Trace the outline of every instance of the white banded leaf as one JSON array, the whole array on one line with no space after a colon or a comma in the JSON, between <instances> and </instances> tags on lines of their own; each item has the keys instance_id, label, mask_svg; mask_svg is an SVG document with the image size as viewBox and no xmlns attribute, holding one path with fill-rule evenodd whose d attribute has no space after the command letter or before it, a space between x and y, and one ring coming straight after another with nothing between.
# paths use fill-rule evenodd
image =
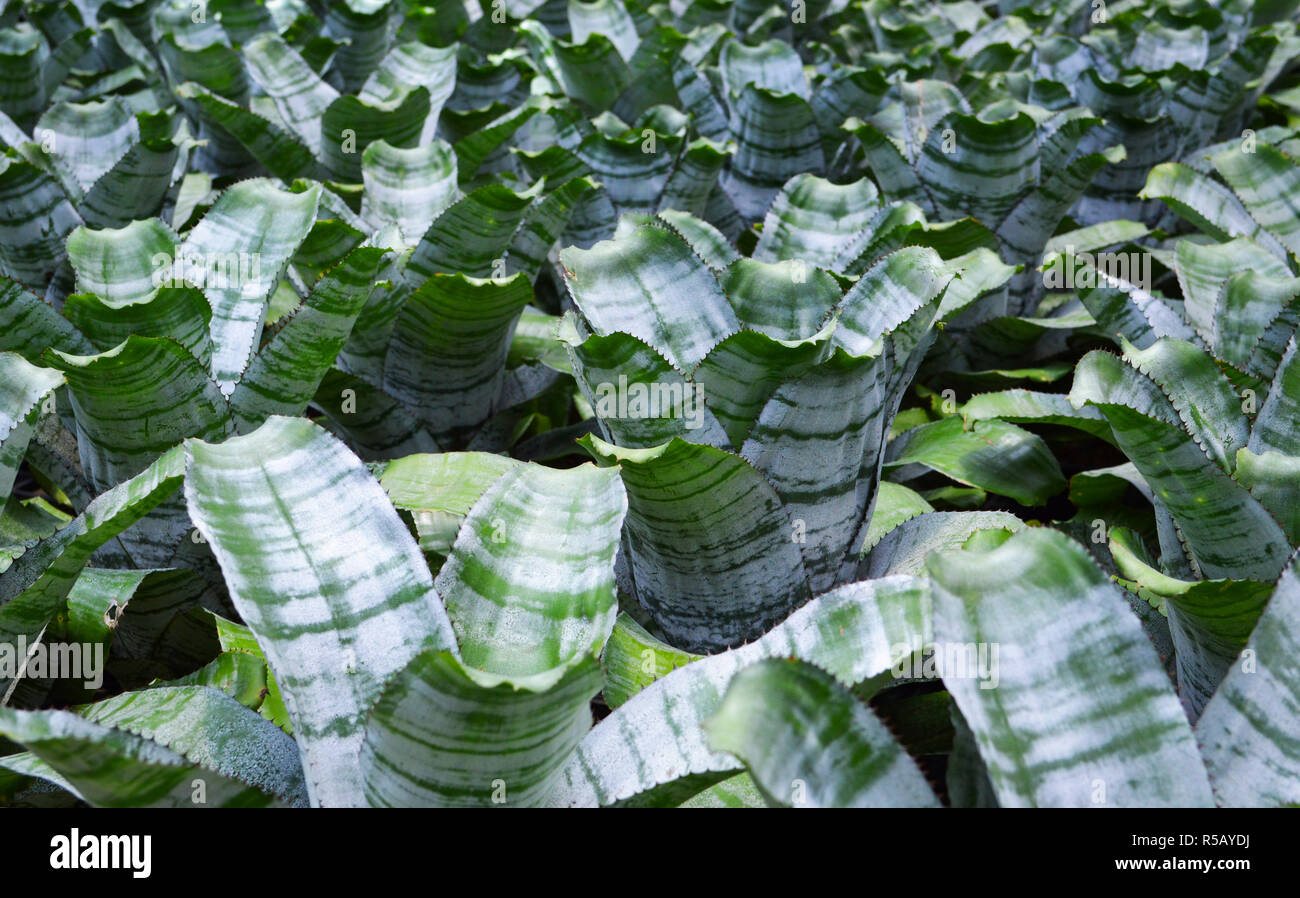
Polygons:
<instances>
[{"instance_id":1,"label":"white banded leaf","mask_svg":"<svg viewBox=\"0 0 1300 898\"><path fill-rule=\"evenodd\" d=\"M1215 696L1210 700L1195 729L1219 804L1230 807L1293 806L1300 802L1300 733L1295 722L1300 719L1300 650L1295 641L1300 630L1300 566L1294 558L1279 582L1242 655L1236 659Z\"/></svg>"},{"instance_id":2,"label":"white banded leaf","mask_svg":"<svg viewBox=\"0 0 1300 898\"><path fill-rule=\"evenodd\" d=\"M231 394L252 357L262 327L269 298L286 265L314 225L321 187L314 184L299 194L280 190L269 180L249 180L228 187L204 217L188 234L179 253L186 261L195 256L204 267L204 291L212 308L213 375L225 396ZM231 277L232 265L237 274Z\"/></svg>"},{"instance_id":3,"label":"white banded leaf","mask_svg":"<svg viewBox=\"0 0 1300 898\"><path fill-rule=\"evenodd\" d=\"M406 149L393 146L381 138L367 146L362 159L362 176L365 187L362 197L362 216L375 228L396 224L409 246L417 243L438 215L459 198L456 156L445 141L437 140L424 146Z\"/></svg>"},{"instance_id":4,"label":"white banded leaf","mask_svg":"<svg viewBox=\"0 0 1300 898\"><path fill-rule=\"evenodd\" d=\"M715 277L680 236L663 228L643 226L621 239L601 242L589 250L570 248L560 252L569 292L586 321L598 335L623 331L641 339L659 351L678 369L689 374L715 344L738 328L738 321Z\"/></svg>"},{"instance_id":5,"label":"white banded leaf","mask_svg":"<svg viewBox=\"0 0 1300 898\"><path fill-rule=\"evenodd\" d=\"M693 651L715 651L758 636L809 597L808 580L793 526L772 486L750 463L735 455L713 447L686 443L679 438L650 449L623 449L588 436L582 442L600 461L619 463L628 496L626 539L639 599L674 645Z\"/></svg>"},{"instance_id":6,"label":"white banded leaf","mask_svg":"<svg viewBox=\"0 0 1300 898\"><path fill-rule=\"evenodd\" d=\"M191 440L185 445L189 466L185 489L191 516L215 553L235 607L258 639L284 696L302 754L312 804L328 806L362 804L362 774L358 759L365 717L388 679L424 649L455 649L454 637L421 552L382 490L359 460L323 431L306 420L272 417L255 432L217 445Z\"/></svg>"},{"instance_id":7,"label":"white banded leaf","mask_svg":"<svg viewBox=\"0 0 1300 898\"><path fill-rule=\"evenodd\" d=\"M892 665L920 650L932 640L929 590L924 581L905 576L844 585L809 602L755 642L684 665L637 693L589 732L562 771L561 780L548 801L552 806L642 805L673 806L741 769L735 758L709 750L700 724L716 711L735 672L762 658L793 656L823 668L846 686L877 686L892 682Z\"/></svg>"},{"instance_id":8,"label":"white banded leaf","mask_svg":"<svg viewBox=\"0 0 1300 898\"><path fill-rule=\"evenodd\" d=\"M928 563L933 585L935 646L959 646L967 657L982 643L999 654L987 677L974 676L971 670L945 671L944 683L971 729L1001 806L1206 806L1212 804L1209 782L1187 720L1156 655L1127 604L1084 549L1059 532L1030 527L988 552L959 552L933 556Z\"/></svg>"},{"instance_id":9,"label":"white banded leaf","mask_svg":"<svg viewBox=\"0 0 1300 898\"><path fill-rule=\"evenodd\" d=\"M34 424L44 399L61 385L63 379L58 371L33 365L16 353L0 352L0 495L8 497L32 436Z\"/></svg>"},{"instance_id":10,"label":"white banded leaf","mask_svg":"<svg viewBox=\"0 0 1300 898\"><path fill-rule=\"evenodd\" d=\"M39 141L52 148L53 155L69 168L83 190L87 190L121 158L140 137L138 124L129 105L118 96L106 100L83 103L62 102L54 104L41 117L33 133Z\"/></svg>"},{"instance_id":11,"label":"white banded leaf","mask_svg":"<svg viewBox=\"0 0 1300 898\"><path fill-rule=\"evenodd\" d=\"M763 659L741 670L732 679L718 710L703 723L709 747L740 758L770 805L790 807L939 807L939 802L919 768L876 715L833 676L808 663L794 659Z\"/></svg>"},{"instance_id":12,"label":"white banded leaf","mask_svg":"<svg viewBox=\"0 0 1300 898\"><path fill-rule=\"evenodd\" d=\"M806 265L835 269L842 256L868 227L880 210L881 203L878 191L867 178L841 186L811 174L800 174L790 179L782 188L764 217L763 228L752 258L763 261L802 260Z\"/></svg>"}]
</instances>

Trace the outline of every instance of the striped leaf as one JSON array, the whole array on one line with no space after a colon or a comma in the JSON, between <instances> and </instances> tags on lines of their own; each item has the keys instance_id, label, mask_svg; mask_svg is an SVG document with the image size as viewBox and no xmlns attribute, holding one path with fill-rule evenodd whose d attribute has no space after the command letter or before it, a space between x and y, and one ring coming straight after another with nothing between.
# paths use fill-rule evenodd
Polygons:
<instances>
[{"instance_id":1,"label":"striped leaf","mask_svg":"<svg viewBox=\"0 0 1300 898\"><path fill-rule=\"evenodd\" d=\"M609 708L617 708L643 689L672 671L702 657L675 648L657 639L626 613L620 613L603 651L601 663L604 678L603 697Z\"/></svg>"},{"instance_id":2,"label":"striped leaf","mask_svg":"<svg viewBox=\"0 0 1300 898\"><path fill-rule=\"evenodd\" d=\"M228 187L200 222L189 232L178 254L184 259L197 258L206 275L202 287L212 308L213 377L225 395L230 396L250 361L259 338L271 292L279 282L284 268L314 225L321 187L313 185L301 193L281 192L268 180L251 180Z\"/></svg>"},{"instance_id":3,"label":"striped leaf","mask_svg":"<svg viewBox=\"0 0 1300 898\"><path fill-rule=\"evenodd\" d=\"M742 86L731 99L732 112L730 126L737 143L736 151L719 184L743 219L751 221L762 217L783 185L791 178L802 173L823 174L825 169L820 136L812 110L805 99L796 94L777 92L752 83Z\"/></svg>"},{"instance_id":4,"label":"striped leaf","mask_svg":"<svg viewBox=\"0 0 1300 898\"><path fill-rule=\"evenodd\" d=\"M737 756L744 764L770 806L823 807L939 807L938 800L919 769L886 726L835 677L806 662L793 659L765 659L748 666L734 676L717 711L702 724L710 748Z\"/></svg>"},{"instance_id":5,"label":"striped leaf","mask_svg":"<svg viewBox=\"0 0 1300 898\"><path fill-rule=\"evenodd\" d=\"M235 807L301 806L306 804L302 770L293 741L273 725L216 690L203 687L179 687L130 693L81 709L81 715L66 711L26 712L0 708L0 732L26 746L32 754L5 758L25 772L61 785L92 805L106 807L183 807L201 804Z\"/></svg>"},{"instance_id":6,"label":"striped leaf","mask_svg":"<svg viewBox=\"0 0 1300 898\"><path fill-rule=\"evenodd\" d=\"M97 294L79 293L70 295L64 300L63 313L100 351L108 351L125 342L130 336L171 338L195 358L206 372L210 364L211 346L208 325L212 311L199 288L187 286L162 287L138 299L106 300Z\"/></svg>"},{"instance_id":7,"label":"striped leaf","mask_svg":"<svg viewBox=\"0 0 1300 898\"><path fill-rule=\"evenodd\" d=\"M662 228L643 226L621 240L603 242L588 250L571 248L560 253L570 294L594 332L603 336L618 331L629 333L662 351L669 362L688 374L721 339L738 329L738 321L718 282L681 237Z\"/></svg>"},{"instance_id":8,"label":"striped leaf","mask_svg":"<svg viewBox=\"0 0 1300 898\"><path fill-rule=\"evenodd\" d=\"M882 204L875 186L867 179L840 186L811 174L800 174L784 184L765 216L761 235L753 254L754 259L762 261L799 260L810 266L835 269L875 218Z\"/></svg>"},{"instance_id":9,"label":"striped leaf","mask_svg":"<svg viewBox=\"0 0 1300 898\"><path fill-rule=\"evenodd\" d=\"M1234 661L1217 693L1209 702L1195 729L1219 804L1230 807L1293 806L1300 802L1300 733L1295 726L1300 705L1300 672L1297 668L1296 633L1300 631L1300 565L1292 558L1241 655Z\"/></svg>"},{"instance_id":10,"label":"striped leaf","mask_svg":"<svg viewBox=\"0 0 1300 898\"><path fill-rule=\"evenodd\" d=\"M214 445L191 439L186 445L186 494L191 516L215 554L235 606L260 643L282 691L302 755L311 803L326 806L363 804L362 773L358 758L366 715L388 680L423 650L453 649L454 636L420 551L381 488L358 460L332 438L305 420L272 417L253 433Z\"/></svg>"},{"instance_id":11,"label":"striped leaf","mask_svg":"<svg viewBox=\"0 0 1300 898\"><path fill-rule=\"evenodd\" d=\"M760 659L793 656L822 668L846 686L869 688L892 681L891 669L899 655L906 657L931 641L929 592L924 582L906 576L844 585L809 602L756 642L685 665L640 691L590 731L566 765L547 803L556 806L636 805L673 806L741 769L735 758L710 750L700 724L716 712L735 673Z\"/></svg>"},{"instance_id":12,"label":"striped leaf","mask_svg":"<svg viewBox=\"0 0 1300 898\"><path fill-rule=\"evenodd\" d=\"M412 408L437 439L450 438L482 423L495 409L500 396L506 358L514 326L532 295L530 284L522 273L506 279L434 275L406 299L396 323L384 368L384 387L393 397Z\"/></svg>"},{"instance_id":13,"label":"striped leaf","mask_svg":"<svg viewBox=\"0 0 1300 898\"><path fill-rule=\"evenodd\" d=\"M601 686L597 657L612 628L616 611L613 566L626 499L615 471L585 466L561 472L529 465L512 467L492 484L469 512L436 582L452 620L464 661L447 652L421 654L386 688L370 718L362 754L367 799L374 805L456 806L529 805L543 800L558 769L590 727L589 702ZM565 533L557 546L554 533Z\"/></svg>"},{"instance_id":14,"label":"striped leaf","mask_svg":"<svg viewBox=\"0 0 1300 898\"><path fill-rule=\"evenodd\" d=\"M42 286L64 259L63 239L82 221L60 184L37 165L0 155L0 275L31 286Z\"/></svg>"},{"instance_id":15,"label":"striped leaf","mask_svg":"<svg viewBox=\"0 0 1300 898\"><path fill-rule=\"evenodd\" d=\"M1093 404L1106 417L1119 446L1139 470L1177 525L1180 541L1193 560L1201 577L1272 580L1277 577L1291 550L1286 534L1272 515L1246 488L1231 477L1189 432L1171 398L1149 378L1109 354L1097 350L1085 356L1077 368L1071 401L1074 405ZM1192 409L1185 407L1184 412L1201 430L1200 411L1192 419Z\"/></svg>"},{"instance_id":16,"label":"striped leaf","mask_svg":"<svg viewBox=\"0 0 1300 898\"><path fill-rule=\"evenodd\" d=\"M31 361L38 361L46 349L51 348L74 354L94 353L94 345L49 304L11 280L0 278L0 351L13 351Z\"/></svg>"},{"instance_id":17,"label":"striped leaf","mask_svg":"<svg viewBox=\"0 0 1300 898\"><path fill-rule=\"evenodd\" d=\"M417 244L437 216L460 197L457 181L457 160L449 144L439 141L416 148L404 149L379 139L366 148L362 160L362 174L365 187L362 200L362 216L376 229L389 225L397 225L408 245Z\"/></svg>"},{"instance_id":18,"label":"striped leaf","mask_svg":"<svg viewBox=\"0 0 1300 898\"><path fill-rule=\"evenodd\" d=\"M1160 199L1182 218L1204 233L1219 241L1228 241L1238 237L1254 239L1281 259L1285 257L1285 249L1254 218L1231 190L1209 177L1181 163L1163 163L1152 168L1139 196L1145 199Z\"/></svg>"},{"instance_id":19,"label":"striped leaf","mask_svg":"<svg viewBox=\"0 0 1300 898\"><path fill-rule=\"evenodd\" d=\"M42 404L62 383L62 378L57 371L32 365L15 353L3 352L0 356L0 495L9 497L19 467L22 463Z\"/></svg>"},{"instance_id":20,"label":"striped leaf","mask_svg":"<svg viewBox=\"0 0 1300 898\"><path fill-rule=\"evenodd\" d=\"M58 160L68 167L83 191L87 190L123 156L139 138L139 128L129 105L122 98L114 97L105 101L82 104L62 102L54 104L40 117L33 134Z\"/></svg>"},{"instance_id":21,"label":"striped leaf","mask_svg":"<svg viewBox=\"0 0 1300 898\"><path fill-rule=\"evenodd\" d=\"M933 585L935 645L947 655L944 683L972 730L1000 806L1204 806L1212 804L1209 782L1187 720L1147 639L1126 604L1083 548L1055 531L1031 527L989 552L959 552L932 557L928 564ZM981 646L997 660L982 672L966 663Z\"/></svg>"},{"instance_id":22,"label":"striped leaf","mask_svg":"<svg viewBox=\"0 0 1300 898\"><path fill-rule=\"evenodd\" d=\"M1261 142L1251 154L1238 148L1228 149L1214 158L1215 167L1231 187L1254 219L1292 253L1300 254L1300 212L1294 198L1300 187L1300 168L1294 160L1272 145Z\"/></svg>"},{"instance_id":23,"label":"striped leaf","mask_svg":"<svg viewBox=\"0 0 1300 898\"><path fill-rule=\"evenodd\" d=\"M257 351L229 401L238 430L244 432L254 429L270 415L298 415L305 410L343 346L371 292L373 279L387 250L379 247L358 247L323 275L300 306L278 325L273 337Z\"/></svg>"},{"instance_id":24,"label":"striped leaf","mask_svg":"<svg viewBox=\"0 0 1300 898\"><path fill-rule=\"evenodd\" d=\"M808 579L793 526L770 483L745 459L712 447L690 444L678 439L652 449L623 449L592 437L581 442L602 462L619 464L628 495L627 544L639 598L674 645L693 651L716 650L757 637L809 597Z\"/></svg>"}]
</instances>

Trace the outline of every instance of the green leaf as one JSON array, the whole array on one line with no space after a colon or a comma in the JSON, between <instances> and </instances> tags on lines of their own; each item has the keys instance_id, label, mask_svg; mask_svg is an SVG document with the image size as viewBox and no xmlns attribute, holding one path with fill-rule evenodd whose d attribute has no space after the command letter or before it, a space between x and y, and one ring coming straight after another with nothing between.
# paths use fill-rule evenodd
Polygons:
<instances>
[{"instance_id":1,"label":"green leaf","mask_svg":"<svg viewBox=\"0 0 1300 898\"><path fill-rule=\"evenodd\" d=\"M1241 655L1236 659L1215 696L1211 699L1195 728L1219 804L1231 807L1292 806L1300 802L1300 733L1296 726L1300 704L1300 674L1297 670L1298 649L1295 636L1300 630L1300 566L1293 557Z\"/></svg>"},{"instance_id":2,"label":"green leaf","mask_svg":"<svg viewBox=\"0 0 1300 898\"><path fill-rule=\"evenodd\" d=\"M230 398L230 404L238 430L247 432L272 415L298 415L305 410L346 341L373 288L373 280L386 251L379 247L358 247L325 273L299 307L278 325L273 337L258 350Z\"/></svg>"},{"instance_id":3,"label":"green leaf","mask_svg":"<svg viewBox=\"0 0 1300 898\"><path fill-rule=\"evenodd\" d=\"M321 806L362 804L362 773L358 759L365 717L387 681L422 650L453 648L454 636L420 551L381 489L358 460L319 428L304 420L273 417L251 434L213 445L194 440L186 442L186 494L191 516L216 555L235 607L257 638L281 688L303 756L311 802Z\"/></svg>"},{"instance_id":4,"label":"green leaf","mask_svg":"<svg viewBox=\"0 0 1300 898\"><path fill-rule=\"evenodd\" d=\"M732 679L719 709L702 724L710 748L740 757L769 804L777 806L848 807L939 807L939 802L916 765L877 716L831 675L801 660L766 659L742 669Z\"/></svg>"},{"instance_id":5,"label":"green leaf","mask_svg":"<svg viewBox=\"0 0 1300 898\"><path fill-rule=\"evenodd\" d=\"M713 447L696 445L677 439L651 449L624 449L590 437L581 441L600 462L620 464L629 504L626 526L627 552L635 574L638 598L673 644L692 651L716 650L757 637L809 597L807 575L792 525L770 483L744 459Z\"/></svg>"},{"instance_id":6,"label":"green leaf","mask_svg":"<svg viewBox=\"0 0 1300 898\"><path fill-rule=\"evenodd\" d=\"M916 492L904 486L883 480L878 485L870 520L870 525L864 541L863 552L869 552L884 536L909 519L934 510L932 506Z\"/></svg>"},{"instance_id":7,"label":"green leaf","mask_svg":"<svg viewBox=\"0 0 1300 898\"><path fill-rule=\"evenodd\" d=\"M604 678L603 696L609 708L617 708L643 689L672 671L702 657L695 654L679 650L655 638L626 613L620 613L605 646L601 661Z\"/></svg>"},{"instance_id":8,"label":"green leaf","mask_svg":"<svg viewBox=\"0 0 1300 898\"><path fill-rule=\"evenodd\" d=\"M881 685L892 680L891 668L897 656L918 651L931 640L930 604L926 583L906 576L844 585L809 602L754 643L690 663L643 689L591 730L562 770L561 780L547 802L554 806L637 805L672 806L733 774L741 767L734 758L709 750L700 723L715 713L735 672L760 659L794 656L824 669L846 686Z\"/></svg>"},{"instance_id":9,"label":"green leaf","mask_svg":"<svg viewBox=\"0 0 1300 898\"><path fill-rule=\"evenodd\" d=\"M988 552L960 552L932 557L928 565L933 582L935 646L956 659L943 680L973 733L1001 806L1205 806L1212 803L1209 783L1187 720L1147 639L1127 605L1084 549L1055 531L1030 528ZM998 656L983 679L960 661L982 645Z\"/></svg>"},{"instance_id":10,"label":"green leaf","mask_svg":"<svg viewBox=\"0 0 1300 898\"><path fill-rule=\"evenodd\" d=\"M943 474L961 483L982 488L1014 499L1024 505L1041 505L1064 489L1066 484L1058 464L1044 441L1036 435L998 419L978 420L966 431L960 417L951 417L915 428L891 443L886 457L885 470L896 470L906 465L920 465Z\"/></svg>"},{"instance_id":11,"label":"green leaf","mask_svg":"<svg viewBox=\"0 0 1300 898\"><path fill-rule=\"evenodd\" d=\"M217 806L300 806L305 804L302 769L292 740L268 722L220 692L204 687L179 687L130 693L84 708L82 717L67 711L23 712L0 708L0 732L26 745L45 767L57 773L56 783L66 783L78 796L98 807L180 807L196 805L195 778L203 781L205 803Z\"/></svg>"},{"instance_id":12,"label":"green leaf","mask_svg":"<svg viewBox=\"0 0 1300 898\"><path fill-rule=\"evenodd\" d=\"M532 297L531 285L522 273L506 279L434 275L406 299L395 327L384 369L384 388L396 399L412 408L435 437L454 434L479 425L495 410L500 394L505 363L515 322Z\"/></svg>"},{"instance_id":13,"label":"green leaf","mask_svg":"<svg viewBox=\"0 0 1300 898\"><path fill-rule=\"evenodd\" d=\"M412 513L421 549L439 555L447 555L466 516L474 505L490 486L521 463L509 458L484 452L450 452L446 453L409 455L387 463L379 479L393 504Z\"/></svg>"},{"instance_id":14,"label":"green leaf","mask_svg":"<svg viewBox=\"0 0 1300 898\"><path fill-rule=\"evenodd\" d=\"M998 419L1013 423L1051 424L1071 427L1088 433L1113 444L1114 438L1104 417L1092 406L1074 407L1065 394L1043 393L1019 389L975 395L961 407L960 416L966 422Z\"/></svg>"},{"instance_id":15,"label":"green leaf","mask_svg":"<svg viewBox=\"0 0 1300 898\"><path fill-rule=\"evenodd\" d=\"M146 516L175 492L185 474L185 458L178 447L169 451L138 475L98 496L74 520L18 558L0 580L0 646L13 645L18 636L35 637L57 613L65 607L67 597L94 551Z\"/></svg>"}]
</instances>

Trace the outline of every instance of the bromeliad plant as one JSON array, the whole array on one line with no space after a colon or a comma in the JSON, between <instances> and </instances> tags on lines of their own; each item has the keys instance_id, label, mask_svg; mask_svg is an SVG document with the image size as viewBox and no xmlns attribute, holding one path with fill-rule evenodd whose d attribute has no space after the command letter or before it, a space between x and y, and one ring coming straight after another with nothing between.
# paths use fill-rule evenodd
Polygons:
<instances>
[{"instance_id":1,"label":"bromeliad plant","mask_svg":"<svg viewBox=\"0 0 1300 898\"><path fill-rule=\"evenodd\" d=\"M569 347L575 377L603 432L586 443L595 458L619 465L629 493L628 560L636 597L673 643L692 650L716 650L759 636L793 609L853 573L875 494L885 435L912 374L928 346L955 269L926 248L905 248L885 257L844 292L833 274L797 260L736 259L715 272L667 222L638 226L615 240L560 254L574 306L562 324L561 338ZM1003 265L986 250L962 259L976 281ZM958 289L947 304L953 313L979 294Z\"/></svg>"},{"instance_id":2,"label":"bromeliad plant","mask_svg":"<svg viewBox=\"0 0 1300 898\"><path fill-rule=\"evenodd\" d=\"M1170 160L1190 159L1215 142L1243 134L1246 116L1267 86L1299 51L1293 30L1281 26L1252 32L1241 28L1246 16L1206 4L1180 8L1158 6L1150 17L1123 14L1078 38L1058 33L1039 42L1025 88L1028 101L1052 106L1064 99L1088 108L1104 120L1102 141L1125 146L1127 156L1104 167L1089 184L1074 216L1085 226L1116 219L1138 220L1153 226L1168 227L1175 220L1160 205L1138 195L1152 167Z\"/></svg>"},{"instance_id":3,"label":"bromeliad plant","mask_svg":"<svg viewBox=\"0 0 1300 898\"><path fill-rule=\"evenodd\" d=\"M934 122L886 119L869 122L849 121L844 125L861 143L867 166L888 197L916 203L930 217L950 220L970 216L996 234L999 253L1010 263L1025 266L1011 284L1009 314L1022 315L1034 311L1044 289L1035 272L1047 242L1100 169L1124 158L1124 146L1107 142L1098 119L1082 106L1054 110L1004 99L990 104L971 115L959 94L951 101L955 108Z\"/></svg>"},{"instance_id":4,"label":"bromeliad plant","mask_svg":"<svg viewBox=\"0 0 1300 898\"><path fill-rule=\"evenodd\" d=\"M0 17L0 804L28 805L431 806L1251 806L1300 804L1298 452L1300 291L1294 2L985 5L914 0L775 6L722 0L462 3L161 1L142 4L8 4ZM1147 254L1151 279L1106 270L1063 283L1058 261L1111 250Z\"/></svg>"},{"instance_id":5,"label":"bromeliad plant","mask_svg":"<svg viewBox=\"0 0 1300 898\"><path fill-rule=\"evenodd\" d=\"M626 500L617 473L588 466L560 471L478 454L411 456L388 465L380 482L334 438L306 420L272 417L253 433L213 445L194 438L91 505L55 548L27 562L37 582L3 606L5 636L21 635L39 620L66 613L68 574L92 549L182 487L191 515L218 559L234 605L252 634L220 657L263 656L284 710L255 711L266 691L248 692L221 667L69 711L0 711L0 733L25 744L30 752L1 758L4 769L52 782L95 804L190 804L193 773L211 777L209 804L416 805L529 804L546 793L560 764L591 725L589 702L601 686L598 656L617 614L612 567ZM461 510L457 536L436 579L394 506L423 512ZM236 627L220 622L223 645L239 639ZM557 550L550 535L558 525L566 535Z\"/></svg>"}]
</instances>

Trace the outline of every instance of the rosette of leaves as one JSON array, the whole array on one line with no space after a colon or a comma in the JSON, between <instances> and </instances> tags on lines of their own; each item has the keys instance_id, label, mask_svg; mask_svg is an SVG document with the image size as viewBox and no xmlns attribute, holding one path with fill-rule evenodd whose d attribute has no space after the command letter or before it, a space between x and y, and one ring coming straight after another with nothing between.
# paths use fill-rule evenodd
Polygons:
<instances>
[{"instance_id":1,"label":"rosette of leaves","mask_svg":"<svg viewBox=\"0 0 1300 898\"><path fill-rule=\"evenodd\" d=\"M305 419L272 417L254 432L216 444L189 439L54 536L44 555L55 559L43 581L76 579L75 563L127 518L183 486L188 510L215 553L233 603L248 629L218 621L222 655L191 676L67 711L0 711L0 731L30 751L0 758L0 768L60 785L91 804L184 804L194 771L221 774L221 802L337 805L475 805L536 803L547 793L559 767L591 725L590 700L602 687L598 657L617 616L613 566L626 502L617 473L588 465L561 471L476 453L405 457L385 467L380 481L337 440ZM435 532L452 536L436 578L397 508L412 514L422 539ZM52 588L17 599L27 620L59 614L65 603ZM262 688L249 690L247 676L261 677ZM284 710L261 707L273 694Z\"/></svg>"},{"instance_id":2,"label":"rosette of leaves","mask_svg":"<svg viewBox=\"0 0 1300 898\"><path fill-rule=\"evenodd\" d=\"M183 239L160 219L139 220L117 229L79 228L68 237L68 255L75 278L74 292L63 302L63 317L15 284L5 291L4 316L13 324L2 345L43 366L40 378L59 378L58 419L75 439L75 455L56 448L56 458L35 461L67 493L97 496L139 474L161 454L189 435L215 439L254 427L272 413L302 414L364 307L385 248L360 246L360 236L338 245L331 220L317 219L321 187L286 192L256 179L229 187ZM145 567L166 564L189 525L182 505L172 502L119 541L128 558Z\"/></svg>"},{"instance_id":3,"label":"rosette of leaves","mask_svg":"<svg viewBox=\"0 0 1300 898\"><path fill-rule=\"evenodd\" d=\"M1296 561L1278 584L1254 633L1195 727L1190 724L1153 649L1123 594L1080 545L1050 529L1028 528L1014 535L988 529L920 563L919 576L896 575L843 585L815 599L750 645L702 658L673 650L622 617L605 652L606 698L616 709L590 731L566 766L549 803L560 806L793 806L935 806L937 797L916 769L916 758L946 757L945 796L951 806L1281 806L1295 801L1300 744L1292 713L1295 675L1288 629L1296 611ZM997 647L997 660L982 674L955 662L937 672L943 688L931 694L945 723L916 729L920 713L893 689L928 651L969 658L980 644ZM648 657L657 665L650 677L642 674Z\"/></svg>"},{"instance_id":4,"label":"rosette of leaves","mask_svg":"<svg viewBox=\"0 0 1300 898\"><path fill-rule=\"evenodd\" d=\"M1122 574L1164 606L1177 649L1180 689L1192 712L1199 712L1249 635L1274 583L1300 537L1295 511L1300 471L1295 413L1297 404L1295 315L1300 283L1294 277L1272 283L1249 272L1223 293L1220 315L1242 314L1242 306L1271 298L1277 320L1258 322L1259 336L1246 347L1236 337L1204 346L1172 337L1161 337L1142 350L1125 341L1122 359L1100 350L1083 357L1076 372L1071 402L1096 408L1109 424L1116 442L1145 481L1155 508L1159 543L1158 563L1134 533L1111 534L1110 552Z\"/></svg>"},{"instance_id":5,"label":"rosette of leaves","mask_svg":"<svg viewBox=\"0 0 1300 898\"><path fill-rule=\"evenodd\" d=\"M237 51L214 35L212 44L193 44L168 36L162 42L164 64L178 101L214 138L209 147L211 164L223 172L264 169L287 181L300 177L327 179L349 184L361 182L363 154L379 138L391 147L410 148L426 142L435 133L441 108L455 86L456 47L435 48L414 41L397 44L384 53L354 93L341 93L318 73L307 60L274 31L263 31L245 40ZM214 72L197 63L209 56L228 58L228 71Z\"/></svg>"},{"instance_id":6,"label":"rosette of leaves","mask_svg":"<svg viewBox=\"0 0 1300 898\"><path fill-rule=\"evenodd\" d=\"M448 204L407 248L378 273L381 280L357 319L357 324L313 399L362 456L373 459L437 449L472 447L492 451L508 448L527 432L543 432L563 423L570 407L549 340L514 342L521 318L527 314L534 326L547 318L535 307L534 283L579 203L595 188L589 178L575 177L550 190L544 176L520 191L495 183L478 188ZM376 216L381 202L397 195L395 183L369 207ZM403 243L390 227L373 239Z\"/></svg>"},{"instance_id":7,"label":"rosette of leaves","mask_svg":"<svg viewBox=\"0 0 1300 898\"><path fill-rule=\"evenodd\" d=\"M928 344L945 295L957 270L928 248L903 248L883 258L845 291L830 272L792 260L737 259L714 271L673 228L644 224L589 250L568 249L560 255L575 308L560 325L579 387L593 410L603 436L585 442L597 459L620 465L630 498L626 538L630 575L637 597L672 643L694 650L716 650L758 635L811 596L824 591L856 569L890 421ZM962 260L976 281L984 265L1004 268L988 250Z\"/></svg>"},{"instance_id":8,"label":"rosette of leaves","mask_svg":"<svg viewBox=\"0 0 1300 898\"><path fill-rule=\"evenodd\" d=\"M972 217L997 236L999 255L1009 263L1025 266L1011 281L1009 314L1019 316L1035 311L1044 290L1037 268L1047 242L1101 167L1124 158L1124 147L1108 143L1099 121L1080 106L1056 110L1004 100L995 102L973 115L965 110L966 100L950 87L947 106L937 103L943 115L874 117L871 121L848 120L844 126L860 142L867 167L887 198L914 202L930 217L941 221Z\"/></svg>"},{"instance_id":9,"label":"rosette of leaves","mask_svg":"<svg viewBox=\"0 0 1300 898\"><path fill-rule=\"evenodd\" d=\"M1246 31L1243 17L1206 4L1178 9L1161 5L1148 18L1128 11L1079 39L1059 34L1046 37L1036 47L1032 70L1036 79L1027 85L1027 100L1053 107L1072 100L1105 120L1099 131L1104 143L1124 145L1127 156L1104 167L1088 186L1073 214L1081 224L1090 225L1113 219L1134 219L1153 227L1168 227L1174 218L1154 200L1136 198L1152 167L1167 160L1188 158L1214 142L1242 134L1249 113L1267 87L1288 67L1300 46L1294 33L1272 28Z\"/></svg>"},{"instance_id":10,"label":"rosette of leaves","mask_svg":"<svg viewBox=\"0 0 1300 898\"><path fill-rule=\"evenodd\" d=\"M64 242L76 227L117 228L135 219L158 215L187 169L193 141L184 118L168 111L137 112L119 96L85 102L59 101L39 116L30 134L0 112L0 221L8 234L0 249L0 274L61 300L69 285Z\"/></svg>"},{"instance_id":11,"label":"rosette of leaves","mask_svg":"<svg viewBox=\"0 0 1300 898\"><path fill-rule=\"evenodd\" d=\"M1247 237L1281 262L1289 263L1289 256L1300 255L1300 216L1290 200L1300 180L1300 165L1296 161L1297 144L1294 133L1274 128L1269 142L1252 135L1215 146L1197 164L1163 163L1152 168L1140 195L1147 199L1158 199L1197 230L1217 243Z\"/></svg>"}]
</instances>

